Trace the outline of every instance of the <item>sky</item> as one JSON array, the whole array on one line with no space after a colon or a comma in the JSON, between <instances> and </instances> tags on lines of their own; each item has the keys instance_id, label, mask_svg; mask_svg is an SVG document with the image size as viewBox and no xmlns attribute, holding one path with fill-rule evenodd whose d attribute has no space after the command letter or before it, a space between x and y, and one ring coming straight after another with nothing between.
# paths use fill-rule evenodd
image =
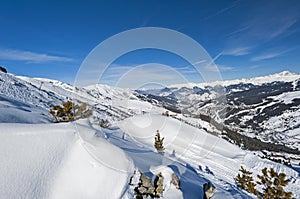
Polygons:
<instances>
[{"instance_id":1,"label":"sky","mask_svg":"<svg viewBox=\"0 0 300 199\"><path fill-rule=\"evenodd\" d=\"M205 49L219 69L223 80L260 76L285 71L300 73L299 59L300 55L300 0L235 0L161 1L130 1L82 1L78 0L64 1L1 0L0 5L0 66L4 66L9 72L18 75L55 79L72 84L76 79L77 74L84 60L97 45L111 37L121 32L136 28L151 27L167 28L182 33L196 41ZM190 82L200 82L204 80L187 61L174 53L156 49L143 49L130 52L117 58L106 72L102 83L127 87L136 87L132 82L138 75L142 78L151 77L154 82L158 79L165 79L165 84L181 83L177 74L172 77L173 69ZM164 78L161 74L166 74Z\"/></svg>"}]
</instances>

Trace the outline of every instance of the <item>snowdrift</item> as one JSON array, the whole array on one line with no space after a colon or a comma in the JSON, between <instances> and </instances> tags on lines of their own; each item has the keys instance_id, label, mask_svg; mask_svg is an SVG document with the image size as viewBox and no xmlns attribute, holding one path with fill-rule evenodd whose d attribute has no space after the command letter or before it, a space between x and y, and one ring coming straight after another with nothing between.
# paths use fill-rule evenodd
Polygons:
<instances>
[{"instance_id":1,"label":"snowdrift","mask_svg":"<svg viewBox=\"0 0 300 199\"><path fill-rule=\"evenodd\" d=\"M92 135L94 135L94 130L87 128L77 127L72 124L49 124L39 125L17 124L0 124L0 138L1 142L0 149L0 198L30 198L71 199L117 198L121 198L124 193L133 170L132 162L128 159L124 152L101 138L97 138L97 144L93 145L93 136L86 138L90 143L83 141L77 132L76 128L81 128L81 132ZM111 168L96 159L107 160L109 165L118 165L118 167ZM95 154L90 154L85 147L90 147L98 152Z\"/></svg>"}]
</instances>

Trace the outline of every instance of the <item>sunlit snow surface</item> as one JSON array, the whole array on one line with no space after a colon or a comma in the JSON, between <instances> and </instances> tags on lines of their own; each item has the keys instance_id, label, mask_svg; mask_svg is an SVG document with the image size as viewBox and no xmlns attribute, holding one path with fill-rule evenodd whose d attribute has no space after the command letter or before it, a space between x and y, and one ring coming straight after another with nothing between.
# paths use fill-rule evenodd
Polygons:
<instances>
[{"instance_id":1,"label":"sunlit snow surface","mask_svg":"<svg viewBox=\"0 0 300 199\"><path fill-rule=\"evenodd\" d=\"M0 109L1 113L0 136L0 198L22 198L77 199L119 198L132 199L135 192L128 182L136 169L151 177L161 171L167 182L173 171L179 178L182 186L179 191L169 184L164 184L165 190L163 197L172 199L181 198L202 198L203 194L202 190L203 184L210 181L216 186L216 192L213 198L253 198L237 188L234 179L241 165L252 171L255 176L265 167L274 167L276 171L286 173L292 180L286 190L293 191L295 198L300 198L300 182L299 173L289 167L266 160L241 149L220 138L207 133L205 129L213 131L213 127L209 123L191 118L186 119L193 124L202 125L203 129L194 128L171 117L167 117L160 115L165 109L154 106L147 102L139 100L132 91L99 85L83 88L78 88L53 80L18 77L8 74L0 74ZM108 129L103 129L96 123L89 119L81 120L72 123L56 124L50 123L49 108L66 100L69 95L80 101L97 106L100 116L109 120L114 124ZM276 118L272 118L265 122L266 128L272 126L279 131L281 127L276 121L283 120L292 115L298 119L299 114L287 112ZM164 138L165 151L163 155L156 152L153 146L154 142L154 135L158 129ZM277 96L277 100L287 103L299 93L290 93L294 96ZM286 134L291 137L298 138L299 133L298 129L291 129ZM257 79L258 83L263 82L263 78ZM287 78L296 79L291 74ZM103 114L109 112L110 118ZM184 117L178 114L177 118Z\"/></svg>"}]
</instances>

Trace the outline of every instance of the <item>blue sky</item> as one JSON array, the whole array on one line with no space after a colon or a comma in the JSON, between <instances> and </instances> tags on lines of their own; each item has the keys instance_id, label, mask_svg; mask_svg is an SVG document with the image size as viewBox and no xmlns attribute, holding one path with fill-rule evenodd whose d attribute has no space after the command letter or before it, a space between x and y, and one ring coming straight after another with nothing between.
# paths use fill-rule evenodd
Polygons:
<instances>
[{"instance_id":1,"label":"blue sky","mask_svg":"<svg viewBox=\"0 0 300 199\"><path fill-rule=\"evenodd\" d=\"M221 72L223 79L231 79L249 77L274 73L286 70L293 72L300 73L299 61L300 53L300 1L296 0L262 0L208 1L79 1L29 1L2 0L0 4L0 64L8 69L11 73L33 77L42 77L60 80L66 82L72 83L82 62L92 49L107 38L125 30L142 27L160 27L172 29L188 35L202 45L215 61ZM115 70L111 70L107 76L107 82L112 84L118 77L119 72L134 66L150 63L158 63L174 67L184 74L190 81L197 82L201 81L186 61L176 55L158 50L141 50L129 53L117 59L114 63Z\"/></svg>"}]
</instances>

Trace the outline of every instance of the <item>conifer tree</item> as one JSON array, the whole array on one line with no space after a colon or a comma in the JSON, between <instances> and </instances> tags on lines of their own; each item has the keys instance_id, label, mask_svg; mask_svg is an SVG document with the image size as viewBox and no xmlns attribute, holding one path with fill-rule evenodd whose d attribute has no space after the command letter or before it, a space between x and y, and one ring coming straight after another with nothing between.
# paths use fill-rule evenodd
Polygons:
<instances>
[{"instance_id":1,"label":"conifer tree","mask_svg":"<svg viewBox=\"0 0 300 199\"><path fill-rule=\"evenodd\" d=\"M155 136L154 148L155 147L157 151L157 152L162 153L163 153L165 148L164 149L163 142L164 138L162 138L161 139L160 134L158 129L157 132Z\"/></svg>"},{"instance_id":2,"label":"conifer tree","mask_svg":"<svg viewBox=\"0 0 300 199\"><path fill-rule=\"evenodd\" d=\"M257 176L259 180L255 183L253 180L252 176L252 172L248 171L242 167L240 168L241 176L239 173L237 177L236 176L237 183L239 188L243 189L250 193L252 193L258 197L260 199L296 199L292 197L292 192L285 192L284 188L290 181L290 179L286 179L286 174L282 173L278 173L272 168L269 169L265 168L262 171L262 175L257 175ZM259 186L261 191L259 191L254 187Z\"/></svg>"},{"instance_id":3,"label":"conifer tree","mask_svg":"<svg viewBox=\"0 0 300 199\"><path fill-rule=\"evenodd\" d=\"M292 192L285 192L284 188L290 181L290 179L286 179L286 174L282 173L278 173L272 168L269 169L265 168L262 171L262 175L258 175L259 181L256 183L264 187L262 188L263 192L258 192L259 198L266 199L274 199L272 198L279 199L294 199L292 196Z\"/></svg>"},{"instance_id":4,"label":"conifer tree","mask_svg":"<svg viewBox=\"0 0 300 199\"><path fill-rule=\"evenodd\" d=\"M53 120L56 122L68 122L73 121L76 119L87 117L91 115L92 114L92 110L91 109L87 109L87 105L84 103L83 103L79 105L75 105L73 102L69 101L65 101L67 102L62 102L62 105L58 105L53 107L49 112L53 117Z\"/></svg>"},{"instance_id":5,"label":"conifer tree","mask_svg":"<svg viewBox=\"0 0 300 199\"><path fill-rule=\"evenodd\" d=\"M255 195L259 194L258 193L258 192L255 187L256 187L256 183L254 181L252 176L252 172L249 171L245 169L241 166L241 167L239 171L241 172L241 176L239 173L238 176L236 178L237 184L238 182L238 187L245 190L246 191Z\"/></svg>"}]
</instances>

